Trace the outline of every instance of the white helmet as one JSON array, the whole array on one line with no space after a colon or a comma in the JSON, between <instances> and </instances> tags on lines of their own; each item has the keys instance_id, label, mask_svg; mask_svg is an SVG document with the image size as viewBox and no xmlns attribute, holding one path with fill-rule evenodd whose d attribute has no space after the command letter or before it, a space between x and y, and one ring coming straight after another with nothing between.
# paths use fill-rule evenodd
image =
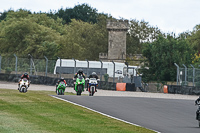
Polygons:
<instances>
[{"instance_id":1,"label":"white helmet","mask_svg":"<svg viewBox=\"0 0 200 133\"><path fill-rule=\"evenodd\" d=\"M96 72L92 72L92 75L96 75Z\"/></svg>"}]
</instances>

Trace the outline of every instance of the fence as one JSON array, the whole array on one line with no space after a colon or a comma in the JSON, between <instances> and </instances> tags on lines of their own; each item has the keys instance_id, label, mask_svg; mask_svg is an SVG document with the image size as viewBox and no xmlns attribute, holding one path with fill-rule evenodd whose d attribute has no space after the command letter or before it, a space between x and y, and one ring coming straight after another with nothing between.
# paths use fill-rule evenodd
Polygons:
<instances>
[{"instance_id":1,"label":"fence","mask_svg":"<svg viewBox=\"0 0 200 133\"><path fill-rule=\"evenodd\" d=\"M19 76L26 72L31 76L42 76L54 78L58 78L63 77L66 79L72 79L74 75L74 71L75 73L78 68L71 68L75 70L72 70L71 73L65 74L61 71L58 73L54 74L54 71L56 64L57 59L48 59L45 55L43 59L35 59L30 55L27 56L27 58L18 58L14 53L14 56L8 57L0 56L0 73L11 74L15 74ZM108 80L108 82L122 82L123 80L123 78L119 77L109 77ZM104 77L104 69L102 69L102 72L98 73L100 75L98 75L102 82L106 80ZM87 71L83 72L86 73L89 71L92 72L93 70L94 69L89 67ZM101 65L98 67L101 68ZM86 75L89 76L89 74Z\"/></svg>"},{"instance_id":2,"label":"fence","mask_svg":"<svg viewBox=\"0 0 200 133\"><path fill-rule=\"evenodd\" d=\"M196 68L192 65L189 66L191 67L188 67L183 64L183 67L179 67L175 62L175 64L177 68L177 85L185 86L189 86L200 87L200 69L198 68Z\"/></svg>"}]
</instances>

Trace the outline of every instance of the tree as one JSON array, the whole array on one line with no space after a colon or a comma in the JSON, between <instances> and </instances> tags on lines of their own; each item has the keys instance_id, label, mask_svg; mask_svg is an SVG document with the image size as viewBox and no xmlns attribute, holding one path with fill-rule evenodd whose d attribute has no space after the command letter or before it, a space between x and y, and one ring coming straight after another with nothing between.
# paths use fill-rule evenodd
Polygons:
<instances>
[{"instance_id":1,"label":"tree","mask_svg":"<svg viewBox=\"0 0 200 133\"><path fill-rule=\"evenodd\" d=\"M143 56L140 56L140 59L137 59L137 56L134 55L138 54L142 55L143 43L148 42L153 42L156 38L159 35L163 35L157 27L150 26L149 23L144 21L145 20L139 21L135 19L130 21L130 27L127 33L127 51L126 49L127 56L126 61L131 65L140 65L142 60L143 60Z\"/></svg>"},{"instance_id":2,"label":"tree","mask_svg":"<svg viewBox=\"0 0 200 133\"><path fill-rule=\"evenodd\" d=\"M200 25L196 25L191 33L191 35L187 37L187 39L194 49L195 50L196 50L199 56L200 52Z\"/></svg>"},{"instance_id":3,"label":"tree","mask_svg":"<svg viewBox=\"0 0 200 133\"><path fill-rule=\"evenodd\" d=\"M0 11L0 23L3 19L4 21L7 15L8 11L5 11L1 13Z\"/></svg>"},{"instance_id":4,"label":"tree","mask_svg":"<svg viewBox=\"0 0 200 133\"><path fill-rule=\"evenodd\" d=\"M54 56L55 53L57 49L57 46L60 40L60 34L62 33L64 34L61 22L60 20L56 21L52 19L51 19L44 14L30 14L29 11L21 10L21 9L16 12L10 12L7 14L6 21L2 21L0 24L0 36L2 36L5 38L1 38L0 45L1 48L0 51L3 54L18 54L22 56L27 56L29 53L36 57L42 57L45 55L49 55Z\"/></svg>"},{"instance_id":5,"label":"tree","mask_svg":"<svg viewBox=\"0 0 200 133\"><path fill-rule=\"evenodd\" d=\"M82 5L77 5L73 7L75 8L68 8L64 9L62 8L57 11L58 12L53 13L51 12L46 14L49 16L55 19L58 17L64 19L63 24L68 24L70 23L72 19L80 20L84 22L92 23L93 24L97 23L97 19L99 14L98 14L96 9L91 7L87 4L80 4Z\"/></svg>"},{"instance_id":6,"label":"tree","mask_svg":"<svg viewBox=\"0 0 200 133\"><path fill-rule=\"evenodd\" d=\"M130 21L130 26L129 30L127 34L127 54L138 54L142 53L142 44L145 42L151 42L155 40L158 35L162 34L160 30L156 27L154 27L150 26L148 22L146 22L143 20L139 22L138 20L134 19Z\"/></svg>"},{"instance_id":7,"label":"tree","mask_svg":"<svg viewBox=\"0 0 200 133\"><path fill-rule=\"evenodd\" d=\"M183 64L187 65L191 64L194 51L192 48L185 39L181 39L179 40L170 35L167 35L166 39L162 36L158 36L158 38L153 42L148 42L144 44L143 54L146 58L146 62L144 63L144 67L149 68L149 69L145 71L143 77L149 80L164 81L174 81L176 77L176 68L174 64L175 63L179 64L177 65L181 65Z\"/></svg>"},{"instance_id":8,"label":"tree","mask_svg":"<svg viewBox=\"0 0 200 133\"><path fill-rule=\"evenodd\" d=\"M68 25L66 25L66 29L68 32L64 35L62 39L62 43L59 46L59 51L58 56L64 56L68 58L73 58L85 60L84 59L94 60L98 60L99 53L103 51L104 51L105 42L107 41L105 37L107 34L97 24L92 24L85 22L72 19L72 22Z\"/></svg>"}]
</instances>

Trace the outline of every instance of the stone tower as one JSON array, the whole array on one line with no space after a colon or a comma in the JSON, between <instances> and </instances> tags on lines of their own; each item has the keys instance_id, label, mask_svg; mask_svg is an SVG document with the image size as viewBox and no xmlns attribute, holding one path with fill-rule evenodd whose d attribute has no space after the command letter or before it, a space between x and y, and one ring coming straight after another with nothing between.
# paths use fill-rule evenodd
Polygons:
<instances>
[{"instance_id":1,"label":"stone tower","mask_svg":"<svg viewBox=\"0 0 200 133\"><path fill-rule=\"evenodd\" d=\"M126 58L126 34L129 27L128 20L107 20L107 29L109 34L108 37L108 55L107 57L108 61L113 61L111 60L118 62L124 62Z\"/></svg>"}]
</instances>

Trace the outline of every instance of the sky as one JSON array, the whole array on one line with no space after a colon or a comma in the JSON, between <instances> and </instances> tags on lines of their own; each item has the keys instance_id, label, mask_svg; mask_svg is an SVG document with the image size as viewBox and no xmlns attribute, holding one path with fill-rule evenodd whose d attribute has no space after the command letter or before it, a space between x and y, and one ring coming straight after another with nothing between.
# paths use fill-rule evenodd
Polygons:
<instances>
[{"instance_id":1,"label":"sky","mask_svg":"<svg viewBox=\"0 0 200 133\"><path fill-rule=\"evenodd\" d=\"M29 10L32 12L42 12L57 11L62 8L64 9L68 8L72 8L77 5L85 3L91 7L96 9L98 13L102 13L109 14L114 17L118 19L122 18L130 20L135 19L139 21L143 20L150 23L148 24L154 27L158 27L162 32L167 33L174 33L179 34L188 31L192 31L195 26L200 23L200 0L0 0L0 12L6 11L10 9L16 10L21 8Z\"/></svg>"}]
</instances>

